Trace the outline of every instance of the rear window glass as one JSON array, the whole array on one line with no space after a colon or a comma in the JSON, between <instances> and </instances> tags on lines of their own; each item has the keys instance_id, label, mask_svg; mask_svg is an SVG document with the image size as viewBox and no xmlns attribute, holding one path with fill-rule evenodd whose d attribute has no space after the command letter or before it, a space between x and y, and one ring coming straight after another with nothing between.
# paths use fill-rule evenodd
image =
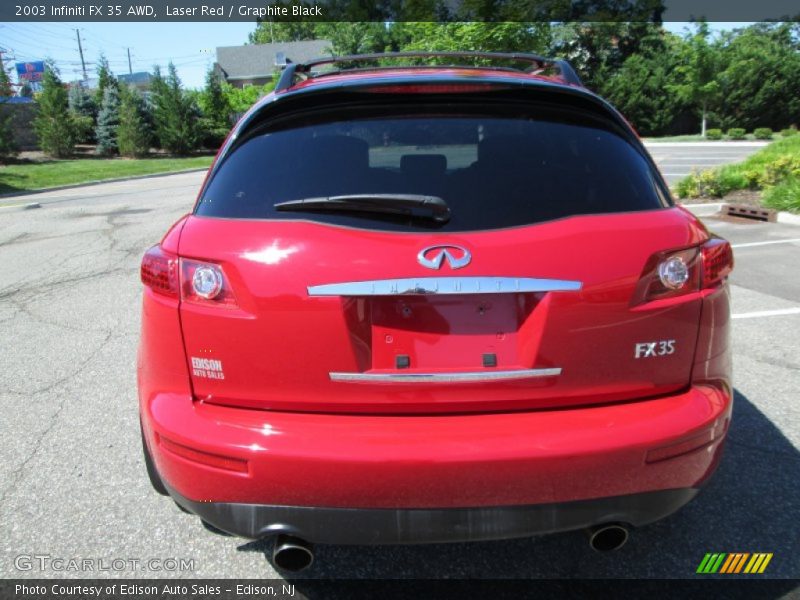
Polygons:
<instances>
[{"instance_id":1,"label":"rear window glass","mask_svg":"<svg viewBox=\"0 0 800 600\"><path fill-rule=\"evenodd\" d=\"M225 158L206 188L196 210L196 215L250 219L302 219L354 227L406 231L426 230L459 231L482 230L517 226L576 215L655 209L665 205L648 161L626 140L596 119L560 118L544 115L507 117L448 114L417 114L375 118L351 118L309 123L272 130L267 127L251 134ZM441 197L451 210L449 222L378 213L319 209L279 211L273 205L287 201L353 194L424 195Z\"/></svg>"}]
</instances>

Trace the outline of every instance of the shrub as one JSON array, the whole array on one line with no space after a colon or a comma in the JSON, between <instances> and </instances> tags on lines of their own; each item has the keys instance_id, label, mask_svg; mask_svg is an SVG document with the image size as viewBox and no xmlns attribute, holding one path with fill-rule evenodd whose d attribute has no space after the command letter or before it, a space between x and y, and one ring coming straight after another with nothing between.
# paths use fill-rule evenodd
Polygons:
<instances>
[{"instance_id":1,"label":"shrub","mask_svg":"<svg viewBox=\"0 0 800 600\"><path fill-rule=\"evenodd\" d=\"M773 137L773 131L769 128L756 128L753 133L755 138L759 140L771 140Z\"/></svg>"},{"instance_id":2,"label":"shrub","mask_svg":"<svg viewBox=\"0 0 800 600\"><path fill-rule=\"evenodd\" d=\"M776 209L800 213L800 178L791 178L778 185L770 188L764 192L763 201L764 205Z\"/></svg>"},{"instance_id":3,"label":"shrub","mask_svg":"<svg viewBox=\"0 0 800 600\"><path fill-rule=\"evenodd\" d=\"M196 149L199 141L198 123L199 115L199 109L191 97L184 92L174 64L169 63L167 78L163 77L159 69L155 70L152 83L152 94L153 110L156 134L161 147L174 154L185 155Z\"/></svg>"},{"instance_id":4,"label":"shrub","mask_svg":"<svg viewBox=\"0 0 800 600\"><path fill-rule=\"evenodd\" d=\"M135 88L128 88L123 86L121 90L121 98L119 112L119 126L117 130L117 141L120 154L129 157L141 157L148 154L152 138L152 132L148 122L147 113L147 106L143 97Z\"/></svg>"},{"instance_id":5,"label":"shrub","mask_svg":"<svg viewBox=\"0 0 800 600\"><path fill-rule=\"evenodd\" d=\"M706 132L706 138L709 140L721 140L723 136L723 133L721 129L708 129Z\"/></svg>"},{"instance_id":6,"label":"shrub","mask_svg":"<svg viewBox=\"0 0 800 600\"><path fill-rule=\"evenodd\" d=\"M230 129L229 127L217 127L207 118L203 117L199 121L198 125L199 129L200 141L202 147L215 150L221 146L228 134Z\"/></svg>"},{"instance_id":7,"label":"shrub","mask_svg":"<svg viewBox=\"0 0 800 600\"><path fill-rule=\"evenodd\" d=\"M96 132L97 146L96 150L97 154L108 156L118 153L117 131L119 126L119 110L120 102L119 93L117 87L109 85L105 90L100 111L98 115Z\"/></svg>"},{"instance_id":8,"label":"shrub","mask_svg":"<svg viewBox=\"0 0 800 600\"><path fill-rule=\"evenodd\" d=\"M706 170L699 172L693 171L691 174L679 182L676 189L677 193L680 198L690 198L711 197L718 198L724 196L729 189L724 185L720 176L720 172L716 170Z\"/></svg>"},{"instance_id":9,"label":"shrub","mask_svg":"<svg viewBox=\"0 0 800 600\"><path fill-rule=\"evenodd\" d=\"M97 108L92 97L86 89L74 83L70 88L68 94L68 99L69 109L72 114L75 127L76 137L76 143L93 143L95 140L95 131L97 112Z\"/></svg>"},{"instance_id":10,"label":"shrub","mask_svg":"<svg viewBox=\"0 0 800 600\"><path fill-rule=\"evenodd\" d=\"M780 156L771 162L766 164L760 182L761 187L773 186L791 178L800 178L800 156Z\"/></svg>"},{"instance_id":11,"label":"shrub","mask_svg":"<svg viewBox=\"0 0 800 600\"><path fill-rule=\"evenodd\" d=\"M742 128L730 128L727 132L727 136L732 140L744 140L746 136L746 130Z\"/></svg>"},{"instance_id":12,"label":"shrub","mask_svg":"<svg viewBox=\"0 0 800 600\"><path fill-rule=\"evenodd\" d=\"M68 101L67 92L53 67L48 66L43 77L42 91L38 98L38 113L33 124L41 149L48 155L58 158L67 156L72 153L75 143L75 126L71 114L68 109Z\"/></svg>"},{"instance_id":13,"label":"shrub","mask_svg":"<svg viewBox=\"0 0 800 600\"><path fill-rule=\"evenodd\" d=\"M793 126L793 127L781 130L780 135L784 138L793 136L797 134L798 132L797 128Z\"/></svg>"},{"instance_id":14,"label":"shrub","mask_svg":"<svg viewBox=\"0 0 800 600\"><path fill-rule=\"evenodd\" d=\"M14 138L12 126L12 119L11 115L4 116L0 115L0 163L5 162L9 159L17 155L18 151L18 147Z\"/></svg>"},{"instance_id":15,"label":"shrub","mask_svg":"<svg viewBox=\"0 0 800 600\"><path fill-rule=\"evenodd\" d=\"M72 111L72 118L74 126L76 143L90 143L94 141L95 137L95 126L94 121L91 116L87 116L76 114Z\"/></svg>"}]
</instances>

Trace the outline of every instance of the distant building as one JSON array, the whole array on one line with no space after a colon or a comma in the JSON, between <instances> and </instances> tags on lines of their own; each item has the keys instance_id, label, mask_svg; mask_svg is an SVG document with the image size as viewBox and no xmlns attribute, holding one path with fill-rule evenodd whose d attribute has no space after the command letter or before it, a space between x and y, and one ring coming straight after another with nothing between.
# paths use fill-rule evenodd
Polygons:
<instances>
[{"instance_id":1,"label":"distant building","mask_svg":"<svg viewBox=\"0 0 800 600\"><path fill-rule=\"evenodd\" d=\"M307 61L318 57L330 55L331 42L327 40L305 41L250 45L230 47L216 47L215 71L220 79L236 87L241 88L247 85L263 85L271 80L275 71L285 65L288 60L295 63Z\"/></svg>"},{"instance_id":2,"label":"distant building","mask_svg":"<svg viewBox=\"0 0 800 600\"><path fill-rule=\"evenodd\" d=\"M149 91L152 83L152 73L146 72L136 72L129 74L123 74L115 75L120 84L136 87L141 92ZM97 89L98 83L98 78L89 78L84 81L77 81L72 85L79 85L89 90L93 90Z\"/></svg>"},{"instance_id":3,"label":"distant building","mask_svg":"<svg viewBox=\"0 0 800 600\"><path fill-rule=\"evenodd\" d=\"M136 72L129 74L121 74L117 76L117 78L121 84L125 84L136 87L140 91L147 91L150 89L152 81L152 73L146 72Z\"/></svg>"}]
</instances>

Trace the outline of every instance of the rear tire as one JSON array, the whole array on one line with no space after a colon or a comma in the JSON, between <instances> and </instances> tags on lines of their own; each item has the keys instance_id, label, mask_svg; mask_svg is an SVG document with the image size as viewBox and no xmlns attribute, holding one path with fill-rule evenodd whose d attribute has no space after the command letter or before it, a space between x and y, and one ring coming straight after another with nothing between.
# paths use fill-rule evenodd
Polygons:
<instances>
[{"instance_id":1,"label":"rear tire","mask_svg":"<svg viewBox=\"0 0 800 600\"><path fill-rule=\"evenodd\" d=\"M151 485L156 492L164 496L168 496L169 495L156 469L155 465L149 452L143 432L143 429L140 421L140 428L142 445L146 469Z\"/></svg>"}]
</instances>

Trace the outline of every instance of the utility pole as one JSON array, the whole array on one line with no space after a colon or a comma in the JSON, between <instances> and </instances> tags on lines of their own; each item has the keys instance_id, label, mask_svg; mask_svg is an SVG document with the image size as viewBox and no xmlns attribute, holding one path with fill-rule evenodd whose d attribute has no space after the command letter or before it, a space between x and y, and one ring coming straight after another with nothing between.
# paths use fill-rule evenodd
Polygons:
<instances>
[{"instance_id":1,"label":"utility pole","mask_svg":"<svg viewBox=\"0 0 800 600\"><path fill-rule=\"evenodd\" d=\"M80 58L82 66L83 79L85 83L88 79L87 73L86 71L86 67L83 54L79 29L75 29L77 37Z\"/></svg>"},{"instance_id":2,"label":"utility pole","mask_svg":"<svg viewBox=\"0 0 800 600\"><path fill-rule=\"evenodd\" d=\"M130 48L127 48L127 54L129 69L129 74L133 75L132 74L132 66L131 59Z\"/></svg>"}]
</instances>

